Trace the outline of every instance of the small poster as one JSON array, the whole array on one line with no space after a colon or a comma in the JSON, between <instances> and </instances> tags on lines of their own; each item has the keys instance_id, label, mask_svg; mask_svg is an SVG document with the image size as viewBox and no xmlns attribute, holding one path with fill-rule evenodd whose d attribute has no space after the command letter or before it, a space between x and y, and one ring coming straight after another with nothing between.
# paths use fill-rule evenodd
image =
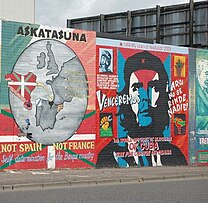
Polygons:
<instances>
[{"instance_id":1,"label":"small poster","mask_svg":"<svg viewBox=\"0 0 208 203\"><path fill-rule=\"evenodd\" d=\"M113 118L112 113L100 113L100 137L112 137L113 135Z\"/></svg>"}]
</instances>

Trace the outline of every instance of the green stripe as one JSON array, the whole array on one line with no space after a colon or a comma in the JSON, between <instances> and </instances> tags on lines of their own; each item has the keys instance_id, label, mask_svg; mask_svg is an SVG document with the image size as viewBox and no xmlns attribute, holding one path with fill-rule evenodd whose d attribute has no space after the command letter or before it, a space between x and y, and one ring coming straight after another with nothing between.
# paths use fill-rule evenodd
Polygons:
<instances>
[{"instance_id":1,"label":"green stripe","mask_svg":"<svg viewBox=\"0 0 208 203\"><path fill-rule=\"evenodd\" d=\"M77 154L74 152L70 150L63 150L72 155L75 155L78 159L91 166L93 167L97 166L92 162L91 162L88 160L82 157L78 154ZM11 160L11 161L0 166L1 171L2 170L16 163L15 159ZM28 151L28 152L20 156L27 157L37 152L38 151ZM42 148L43 149L47 146L43 145Z\"/></svg>"},{"instance_id":2,"label":"green stripe","mask_svg":"<svg viewBox=\"0 0 208 203\"><path fill-rule=\"evenodd\" d=\"M93 111L85 115L83 119L85 120L86 119L92 116L96 113L96 110Z\"/></svg>"},{"instance_id":3,"label":"green stripe","mask_svg":"<svg viewBox=\"0 0 208 203\"><path fill-rule=\"evenodd\" d=\"M27 82L33 74L34 73L30 73L25 80L25 82Z\"/></svg>"},{"instance_id":4,"label":"green stripe","mask_svg":"<svg viewBox=\"0 0 208 203\"><path fill-rule=\"evenodd\" d=\"M2 170L16 163L15 159L11 160L11 161L0 166L1 171ZM27 157L37 152L38 151L28 151L28 152L20 156ZM47 146L45 146L43 144L42 149L43 149Z\"/></svg>"},{"instance_id":5,"label":"green stripe","mask_svg":"<svg viewBox=\"0 0 208 203\"><path fill-rule=\"evenodd\" d=\"M16 91L19 92L21 88L21 86L19 86Z\"/></svg>"},{"instance_id":6,"label":"green stripe","mask_svg":"<svg viewBox=\"0 0 208 203\"><path fill-rule=\"evenodd\" d=\"M31 93L30 89L26 86L23 88L30 94Z\"/></svg>"},{"instance_id":7,"label":"green stripe","mask_svg":"<svg viewBox=\"0 0 208 203\"><path fill-rule=\"evenodd\" d=\"M18 75L14 72L13 73L13 74L18 81L19 82L21 82L21 80Z\"/></svg>"},{"instance_id":8,"label":"green stripe","mask_svg":"<svg viewBox=\"0 0 208 203\"><path fill-rule=\"evenodd\" d=\"M91 166L95 167L96 165L92 162L91 162L88 160L82 157L80 156L82 155L77 154L70 150L63 150L72 155L74 155L80 160L86 163Z\"/></svg>"},{"instance_id":9,"label":"green stripe","mask_svg":"<svg viewBox=\"0 0 208 203\"><path fill-rule=\"evenodd\" d=\"M13 118L13 114L2 109L1 110L1 114L5 115L11 118Z\"/></svg>"}]
</instances>

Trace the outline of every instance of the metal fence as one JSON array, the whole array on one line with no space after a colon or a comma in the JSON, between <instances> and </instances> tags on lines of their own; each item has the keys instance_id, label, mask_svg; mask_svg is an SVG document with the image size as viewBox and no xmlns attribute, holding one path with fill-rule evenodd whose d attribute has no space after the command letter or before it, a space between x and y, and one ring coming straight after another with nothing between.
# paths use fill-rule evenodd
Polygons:
<instances>
[{"instance_id":1,"label":"metal fence","mask_svg":"<svg viewBox=\"0 0 208 203\"><path fill-rule=\"evenodd\" d=\"M120 13L116 13L104 15L102 14L97 16L73 19L67 19L67 27L85 30L93 30L99 32L127 35L142 38L146 38L151 39L157 43L183 46L187 46L199 48L208 48L208 1L194 2L190 0L190 3L184 4L161 7L159 5L155 8L131 11L124 12Z\"/></svg>"}]
</instances>

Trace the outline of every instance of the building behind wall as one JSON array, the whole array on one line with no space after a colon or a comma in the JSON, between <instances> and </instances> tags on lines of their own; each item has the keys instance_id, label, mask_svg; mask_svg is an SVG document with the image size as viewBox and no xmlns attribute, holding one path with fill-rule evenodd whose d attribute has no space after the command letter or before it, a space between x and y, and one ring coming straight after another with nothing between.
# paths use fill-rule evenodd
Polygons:
<instances>
[{"instance_id":1,"label":"building behind wall","mask_svg":"<svg viewBox=\"0 0 208 203\"><path fill-rule=\"evenodd\" d=\"M86 30L93 30L99 32L101 32L126 35L153 39L157 43L200 48L208 48L208 1L203 1L187 4L173 5L164 7L156 6L156 8L147 9L130 11L118 13L103 15L103 14L96 16L82 18L72 19L67 19L67 27Z\"/></svg>"},{"instance_id":2,"label":"building behind wall","mask_svg":"<svg viewBox=\"0 0 208 203\"><path fill-rule=\"evenodd\" d=\"M9 20L23 22L34 23L35 21L35 0L0 0L0 18L2 18L4 20Z\"/></svg>"}]
</instances>

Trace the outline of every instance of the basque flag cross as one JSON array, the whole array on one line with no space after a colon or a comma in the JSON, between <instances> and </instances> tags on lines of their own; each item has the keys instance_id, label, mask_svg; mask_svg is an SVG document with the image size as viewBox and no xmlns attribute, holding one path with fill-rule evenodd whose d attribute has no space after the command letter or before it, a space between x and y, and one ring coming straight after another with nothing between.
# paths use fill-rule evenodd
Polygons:
<instances>
[{"instance_id":1,"label":"basque flag cross","mask_svg":"<svg viewBox=\"0 0 208 203\"><path fill-rule=\"evenodd\" d=\"M32 109L31 96L32 91L34 90L37 85L36 80L37 78L38 77L31 72L25 75L21 75L15 72L12 72L12 73L5 75L5 78L8 82L8 86L13 93L24 102L24 108L31 110Z\"/></svg>"}]
</instances>

